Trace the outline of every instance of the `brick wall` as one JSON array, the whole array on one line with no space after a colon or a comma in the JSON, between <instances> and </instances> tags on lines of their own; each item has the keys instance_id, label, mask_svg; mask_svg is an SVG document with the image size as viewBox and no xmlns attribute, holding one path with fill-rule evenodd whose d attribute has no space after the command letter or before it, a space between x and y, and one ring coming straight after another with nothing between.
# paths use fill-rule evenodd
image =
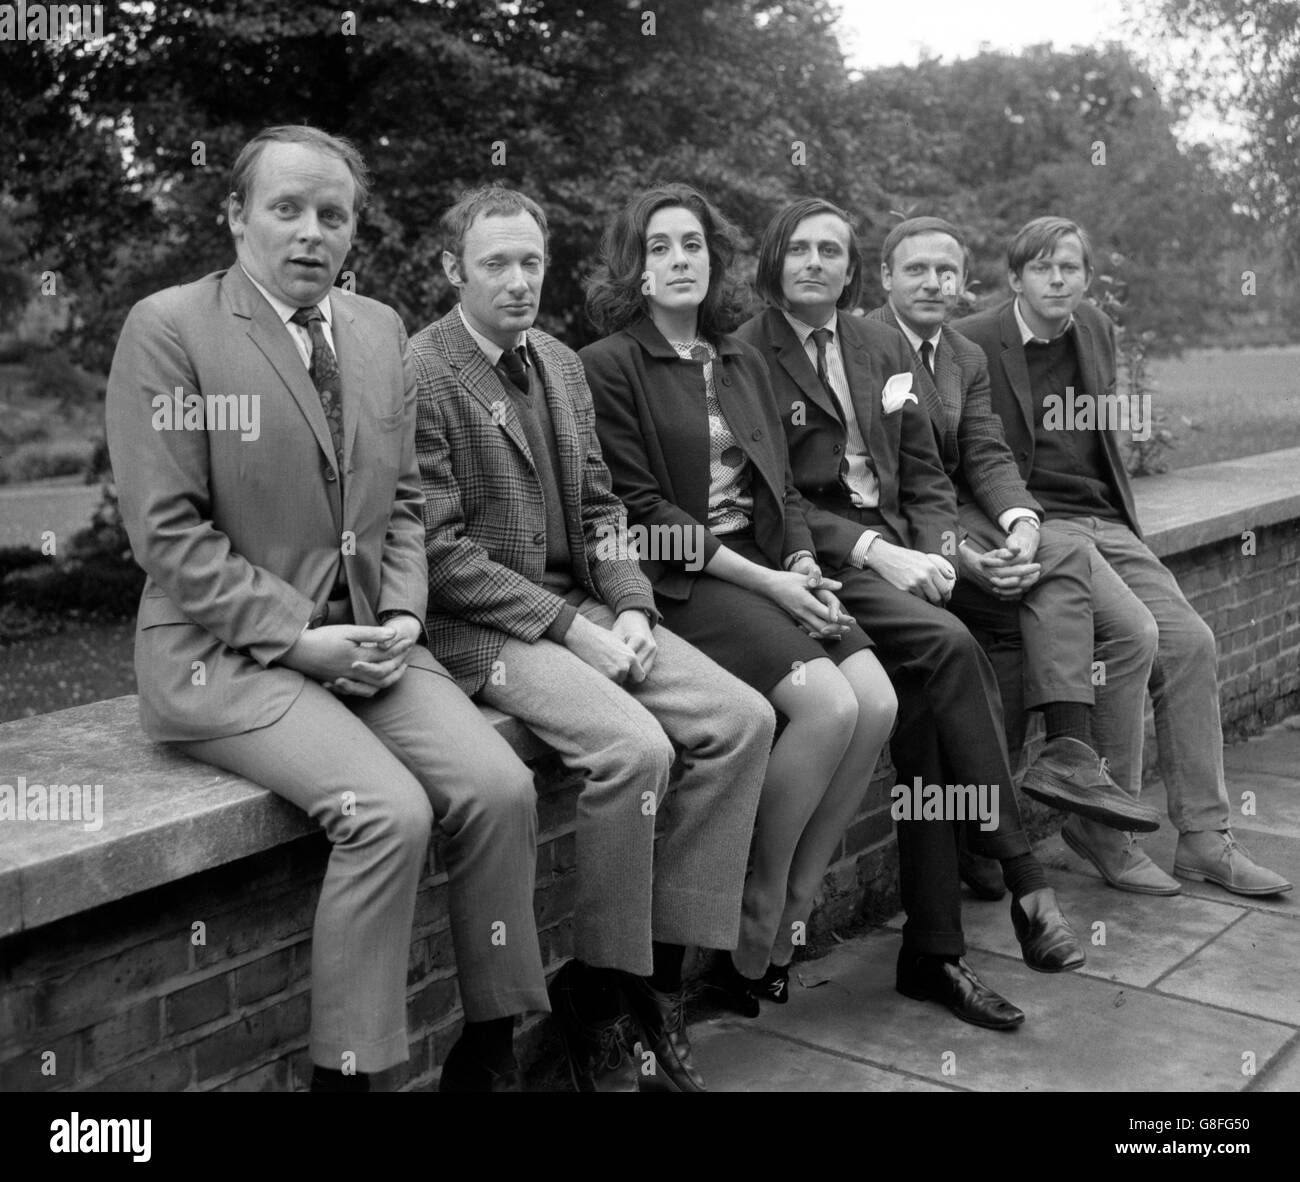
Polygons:
<instances>
[{"instance_id":1,"label":"brick wall","mask_svg":"<svg viewBox=\"0 0 1300 1182\"><path fill-rule=\"evenodd\" d=\"M1257 733L1268 725L1300 710L1300 521L1290 520L1252 530L1253 539L1243 539L1240 533L1214 543L1164 557L1189 600L1215 632L1219 655L1220 700L1225 737L1232 738Z\"/></svg>"},{"instance_id":2,"label":"brick wall","mask_svg":"<svg viewBox=\"0 0 1300 1182\"><path fill-rule=\"evenodd\" d=\"M306 1052L311 920L328 850L324 837L314 836L0 940L0 1089L281 1090L304 1088L311 1070ZM1290 519L1256 530L1254 555L1243 554L1239 535L1164 557L1219 639L1224 727L1230 735L1252 732L1300 708L1300 523ZM411 1061L377 1084L408 1089L429 1088L459 1030L460 1014L448 926L445 879L435 842L417 903L408 974ZM896 857L888 808L893 769L883 763L827 877L810 933L813 940L866 914L885 916L897 908ZM553 969L571 953L576 782L550 755L533 763L538 776L540 832L536 908L544 962ZM518 1040L523 1059L534 1059L547 1036L546 1023L533 1018ZM1050 814L1025 800L1031 832L1042 832ZM205 924L205 943L194 942L194 923Z\"/></svg>"}]
</instances>

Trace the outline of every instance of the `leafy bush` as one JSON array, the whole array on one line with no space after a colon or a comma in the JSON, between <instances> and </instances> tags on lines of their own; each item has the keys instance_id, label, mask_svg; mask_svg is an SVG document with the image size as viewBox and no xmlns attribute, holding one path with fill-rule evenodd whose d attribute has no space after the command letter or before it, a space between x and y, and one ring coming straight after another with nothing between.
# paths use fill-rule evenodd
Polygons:
<instances>
[{"instance_id":1,"label":"leafy bush","mask_svg":"<svg viewBox=\"0 0 1300 1182\"><path fill-rule=\"evenodd\" d=\"M16 448L0 467L0 483L19 483L67 475L76 475L85 472L94 454L94 443L90 441L66 440L33 441Z\"/></svg>"}]
</instances>

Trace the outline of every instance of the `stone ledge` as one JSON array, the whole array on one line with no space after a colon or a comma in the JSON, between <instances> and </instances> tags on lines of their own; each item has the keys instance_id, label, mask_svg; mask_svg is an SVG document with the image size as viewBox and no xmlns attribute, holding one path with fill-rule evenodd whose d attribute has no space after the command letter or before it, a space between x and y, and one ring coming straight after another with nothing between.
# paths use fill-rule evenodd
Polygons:
<instances>
[{"instance_id":1,"label":"stone ledge","mask_svg":"<svg viewBox=\"0 0 1300 1182\"><path fill-rule=\"evenodd\" d=\"M148 741L141 733L134 694L0 725L0 783L15 784L20 775L30 784L103 783L102 828L88 832L81 821L0 821L0 937L49 923L123 897L266 850L319 829L306 815L265 788ZM488 707L481 710L524 760L534 759L548 749L518 721Z\"/></svg>"},{"instance_id":2,"label":"stone ledge","mask_svg":"<svg viewBox=\"0 0 1300 1182\"><path fill-rule=\"evenodd\" d=\"M1147 543L1160 558L1239 536L1245 530L1254 530L1300 517L1300 447L1198 466L1134 481L1133 486L1138 515Z\"/></svg>"}]
</instances>

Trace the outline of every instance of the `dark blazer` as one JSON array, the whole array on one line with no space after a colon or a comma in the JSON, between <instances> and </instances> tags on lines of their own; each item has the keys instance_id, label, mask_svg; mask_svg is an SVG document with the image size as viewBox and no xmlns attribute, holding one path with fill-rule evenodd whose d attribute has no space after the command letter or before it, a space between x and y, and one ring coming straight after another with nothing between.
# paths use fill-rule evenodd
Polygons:
<instances>
[{"instance_id":1,"label":"dark blazer","mask_svg":"<svg viewBox=\"0 0 1300 1182\"><path fill-rule=\"evenodd\" d=\"M845 368L855 409L881 483L879 513L901 545L930 553L951 553L958 531L955 494L943 468L929 415L919 400L885 415L881 395L889 377L912 371L912 350L900 330L841 312L837 319ZM845 566L865 527L856 520L839 478L844 461L845 429L809 358L781 310L769 307L740 327L735 335L758 349L767 366L785 430L794 484L809 504L805 512L819 555L838 567Z\"/></svg>"},{"instance_id":2,"label":"dark blazer","mask_svg":"<svg viewBox=\"0 0 1300 1182\"><path fill-rule=\"evenodd\" d=\"M136 560L148 574L138 613L135 660L143 727L152 738L168 741L219 738L269 726L294 703L306 682L303 675L278 664L311 620L320 619L342 562L356 624L373 625L382 611L402 609L423 618L427 591L419 477L414 454L415 382L404 359L405 333L396 312L379 302L332 287L332 333L343 385L343 481L320 398L288 330L239 265L154 294L133 307L117 344L106 396L107 437L124 521ZM207 399L253 395L260 410L260 435L253 441L232 430L154 430L153 400L172 400L175 387Z\"/></svg>"},{"instance_id":3,"label":"dark blazer","mask_svg":"<svg viewBox=\"0 0 1300 1182\"><path fill-rule=\"evenodd\" d=\"M684 361L648 317L644 317L628 328L586 347L580 353L593 394L599 439L618 494L627 506L630 523L701 531L701 559L706 563L723 543L707 529L710 476L709 431L703 364ZM814 549L799 494L793 486L781 423L764 364L754 351L731 336L721 338L714 370L714 388L733 434L753 465L754 530L757 543L774 568L795 551ZM688 599L695 575L678 562L648 561L643 564L658 594L677 599Z\"/></svg>"},{"instance_id":4,"label":"dark blazer","mask_svg":"<svg viewBox=\"0 0 1300 1182\"><path fill-rule=\"evenodd\" d=\"M521 422L496 373L455 310L410 338L418 389L415 447L425 500L424 522L429 571L427 628L431 650L469 694L481 688L508 636L535 643L561 613L563 599L541 585L546 565L546 523L542 489ZM534 361L540 366L559 456L559 476L573 578L579 586L617 611L626 606L653 608L653 591L635 559L619 558L613 543L626 522L625 508L613 492L595 433L591 398L582 365L573 351L535 327L526 336Z\"/></svg>"},{"instance_id":5,"label":"dark blazer","mask_svg":"<svg viewBox=\"0 0 1300 1182\"><path fill-rule=\"evenodd\" d=\"M988 358L992 392L992 408L1003 420L1007 440L1024 481L1028 482L1033 469L1035 449L1034 408L1027 363L1011 299L1001 305L955 322L954 328L979 346ZM1114 325L1103 313L1085 301L1076 309L1073 329L1082 376L1083 392L1099 400L1115 393L1117 369ZM1103 462L1129 527L1141 538L1129 479L1114 431L1101 432Z\"/></svg>"},{"instance_id":6,"label":"dark blazer","mask_svg":"<svg viewBox=\"0 0 1300 1182\"><path fill-rule=\"evenodd\" d=\"M1002 513L1015 508L1026 508L1042 514L1041 506L1027 490L1006 440L1001 420L992 410L988 362L981 348L949 326L943 326L934 356L933 380L917 356L912 369L936 430L944 469L953 483L963 526L985 536L991 523L1000 538L996 524ZM888 302L868 314L868 319L899 327L895 313Z\"/></svg>"}]
</instances>

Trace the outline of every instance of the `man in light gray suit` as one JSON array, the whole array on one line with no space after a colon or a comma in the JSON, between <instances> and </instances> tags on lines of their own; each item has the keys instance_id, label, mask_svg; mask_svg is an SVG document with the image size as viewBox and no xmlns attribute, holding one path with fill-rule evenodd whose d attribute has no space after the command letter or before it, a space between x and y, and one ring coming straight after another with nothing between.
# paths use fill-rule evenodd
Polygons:
<instances>
[{"instance_id":1,"label":"man in light gray suit","mask_svg":"<svg viewBox=\"0 0 1300 1182\"><path fill-rule=\"evenodd\" d=\"M435 819L447 837L451 924L467 1026L443 1069L444 1089L487 1090L518 1084L512 1046L514 1015L549 1008L534 924L535 800L531 774L419 641L427 596L421 487L414 449L415 388L402 324L391 308L332 286L348 251L369 184L363 161L351 144L306 126L265 129L243 149L233 168L227 213L238 262L227 270L151 296L132 309L117 347L107 392L107 427L122 511L136 559L148 574L137 621L136 654L142 721L149 736L268 787L317 819L333 845L317 910L312 943L312 1090L365 1090L369 1075L407 1059L406 972L416 892Z\"/></svg>"}]
</instances>

